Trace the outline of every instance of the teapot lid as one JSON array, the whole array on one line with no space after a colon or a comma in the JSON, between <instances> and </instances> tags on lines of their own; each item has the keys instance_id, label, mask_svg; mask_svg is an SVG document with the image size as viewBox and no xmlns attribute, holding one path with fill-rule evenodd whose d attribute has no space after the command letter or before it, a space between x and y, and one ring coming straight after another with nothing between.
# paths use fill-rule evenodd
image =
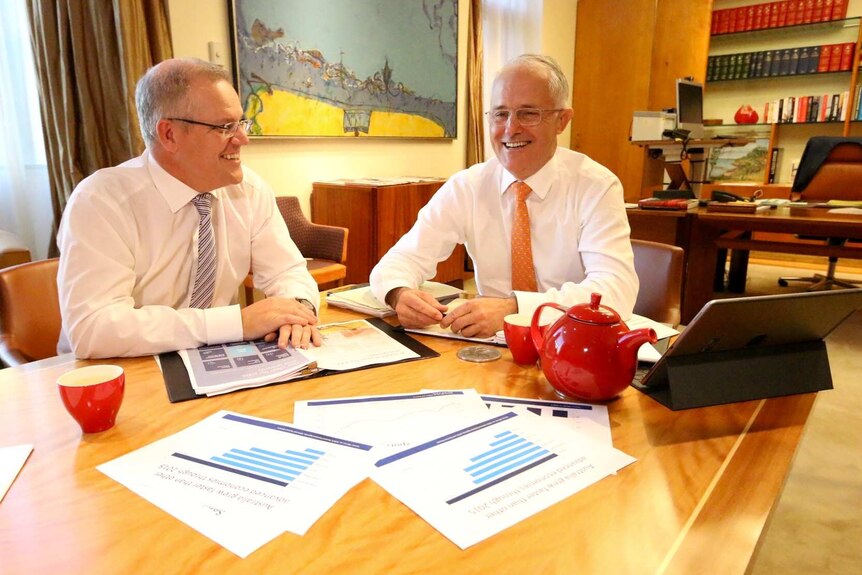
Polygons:
<instances>
[{"instance_id":1,"label":"teapot lid","mask_svg":"<svg viewBox=\"0 0 862 575\"><path fill-rule=\"evenodd\" d=\"M621 319L618 313L608 306L601 305L601 294L597 293L591 293L590 303L579 304L572 306L567 313L568 317L582 322L595 324L608 325L619 323Z\"/></svg>"}]
</instances>

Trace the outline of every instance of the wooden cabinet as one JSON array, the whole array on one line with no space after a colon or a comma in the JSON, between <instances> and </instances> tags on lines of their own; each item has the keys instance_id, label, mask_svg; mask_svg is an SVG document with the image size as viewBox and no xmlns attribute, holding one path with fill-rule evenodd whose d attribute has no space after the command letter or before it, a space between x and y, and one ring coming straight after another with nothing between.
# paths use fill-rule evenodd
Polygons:
<instances>
[{"instance_id":1,"label":"wooden cabinet","mask_svg":"<svg viewBox=\"0 0 862 575\"><path fill-rule=\"evenodd\" d=\"M338 183L314 182L311 197L312 222L340 226L349 228L346 283L367 283L372 268L380 259L415 222L418 212L441 186L445 180L436 180L405 184L387 185L378 185L359 183ZM448 259L439 264L434 281L459 284L464 280L465 250L460 244Z\"/></svg>"}]
</instances>

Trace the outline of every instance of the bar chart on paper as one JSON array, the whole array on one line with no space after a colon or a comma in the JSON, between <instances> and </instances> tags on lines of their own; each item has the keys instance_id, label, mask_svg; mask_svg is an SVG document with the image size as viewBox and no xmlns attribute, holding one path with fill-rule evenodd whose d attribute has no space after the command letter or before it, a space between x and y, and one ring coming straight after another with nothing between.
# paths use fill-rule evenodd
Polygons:
<instances>
[{"instance_id":1,"label":"bar chart on paper","mask_svg":"<svg viewBox=\"0 0 862 575\"><path fill-rule=\"evenodd\" d=\"M325 456L325 452L315 449L307 448L302 451L288 450L281 452L255 447L245 449L233 448L219 455L212 456L205 460L189 455L177 452L173 453L173 457L236 474L253 479L285 487L297 479L316 462Z\"/></svg>"}]
</instances>

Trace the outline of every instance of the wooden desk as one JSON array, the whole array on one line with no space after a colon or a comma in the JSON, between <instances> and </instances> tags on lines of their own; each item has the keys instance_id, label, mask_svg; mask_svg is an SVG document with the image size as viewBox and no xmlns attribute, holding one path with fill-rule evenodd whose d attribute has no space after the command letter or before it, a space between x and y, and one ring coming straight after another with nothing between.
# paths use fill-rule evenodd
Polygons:
<instances>
[{"instance_id":1,"label":"wooden desk","mask_svg":"<svg viewBox=\"0 0 862 575\"><path fill-rule=\"evenodd\" d=\"M345 227L350 230L348 246L346 284L367 282L372 268L415 222L419 211L445 181L437 180L407 184L389 185L339 184L314 182L311 198L312 220L316 223ZM437 273L433 280L445 283L455 283L461 287L464 277L466 250L459 244L448 259L438 264Z\"/></svg>"},{"instance_id":2,"label":"wooden desk","mask_svg":"<svg viewBox=\"0 0 862 575\"><path fill-rule=\"evenodd\" d=\"M683 212L664 212L656 210L627 210L633 238L671 243L685 249L685 274L683 284L681 322L687 324L713 296L717 253L719 249L748 250L842 257L862 259L862 246L829 247L823 244L806 244L795 242L784 242L734 236L733 232L744 231L823 236L862 237L862 215L833 213L824 208L794 208L782 207L754 214L707 212L705 208Z\"/></svg>"},{"instance_id":3,"label":"wooden desk","mask_svg":"<svg viewBox=\"0 0 862 575\"><path fill-rule=\"evenodd\" d=\"M76 573L540 573L544 574L601 573L697 573L707 564L711 573L744 573L780 491L814 399L812 394L678 412L670 411L631 388L608 405L614 445L639 461L581 492L468 549L464 552L373 482L367 479L350 491L302 537L285 533L242 560L96 470L96 466L181 430L221 409L291 422L296 400L415 391L424 388L474 388L484 393L552 399L552 390L537 370L515 366L506 350L500 362L469 364L455 358L461 341L421 338L443 354L437 358L251 390L171 405L152 357L114 361L127 369L126 397L114 428L101 434L83 436L62 406L53 382L63 371L85 364L63 356L0 372L0 437L3 445L35 443L35 450L0 506L0 570L9 574ZM349 311L323 309L327 321L357 317ZM861 352L858 340L838 349L850 353ZM835 373L849 385L850 374Z\"/></svg>"}]
</instances>

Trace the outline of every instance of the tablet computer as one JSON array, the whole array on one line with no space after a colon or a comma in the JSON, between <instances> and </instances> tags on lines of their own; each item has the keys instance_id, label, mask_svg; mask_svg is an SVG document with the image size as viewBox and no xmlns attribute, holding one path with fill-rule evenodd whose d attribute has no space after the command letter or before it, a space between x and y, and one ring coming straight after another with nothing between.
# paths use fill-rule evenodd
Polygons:
<instances>
[{"instance_id":1,"label":"tablet computer","mask_svg":"<svg viewBox=\"0 0 862 575\"><path fill-rule=\"evenodd\" d=\"M806 378L818 380L828 377L831 389L831 379L825 354L824 338L862 305L862 288L720 299L708 302L650 369L640 373L632 385L661 401L659 390L674 386L668 393L679 391L680 397L693 393L704 398L721 399L722 389L713 392L693 389L705 385L721 388L748 388L735 395L747 399L817 390L809 388L818 382L811 381L810 385L792 386L793 381ZM710 404L744 400L731 398L726 401L717 401ZM773 378L780 383L774 385L769 383ZM789 382L789 386L781 384L781 380Z\"/></svg>"}]
</instances>

